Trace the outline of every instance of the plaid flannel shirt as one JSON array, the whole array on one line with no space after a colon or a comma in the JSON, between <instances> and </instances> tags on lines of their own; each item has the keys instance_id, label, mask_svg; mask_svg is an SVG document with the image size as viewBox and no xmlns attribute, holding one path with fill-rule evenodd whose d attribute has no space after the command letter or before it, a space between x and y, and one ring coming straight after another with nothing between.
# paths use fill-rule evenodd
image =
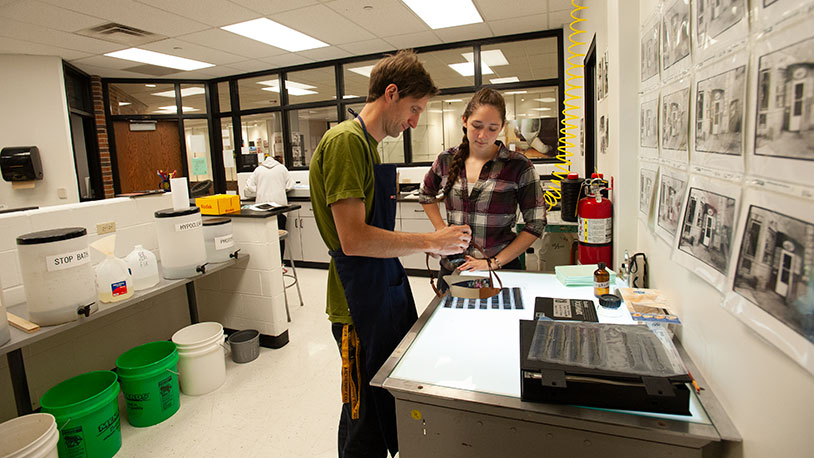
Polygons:
<instances>
[{"instance_id":1,"label":"plaid flannel shirt","mask_svg":"<svg viewBox=\"0 0 814 458\"><path fill-rule=\"evenodd\" d=\"M499 149L497 157L484 165L471 193L468 188L471 184L467 181L465 166L461 170L459 180L455 183L448 197L444 200L448 224L469 225L472 230L472 240L484 248L486 257L493 257L513 241L516 236L512 230L516 226L518 205L522 213L525 226L523 230L538 237L542 236L546 223L546 212L542 188L533 164L526 156L509 150L503 143L498 141ZM421 204L432 203L446 182L453 156L458 148L454 147L439 154L423 181L418 200Z\"/></svg>"}]
</instances>

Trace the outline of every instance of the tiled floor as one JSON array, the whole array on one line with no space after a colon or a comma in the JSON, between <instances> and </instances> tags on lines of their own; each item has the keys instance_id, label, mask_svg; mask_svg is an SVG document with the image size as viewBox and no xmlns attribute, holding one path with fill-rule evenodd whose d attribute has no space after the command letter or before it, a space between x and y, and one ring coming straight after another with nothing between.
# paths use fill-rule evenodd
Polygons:
<instances>
[{"instance_id":1,"label":"tiled floor","mask_svg":"<svg viewBox=\"0 0 814 458\"><path fill-rule=\"evenodd\" d=\"M262 348L258 360L245 364L236 364L227 358L226 383L212 393L197 397L181 395L181 408L173 417L158 425L146 428L133 428L122 418L123 445L116 457L158 457L323 458L336 457L336 431L340 407L340 358L324 311L327 270L300 268L298 272L305 306L299 307L294 287L288 290L292 319L289 330L290 342L282 348L274 350ZM426 278L411 278L411 285L420 315L432 299L433 293Z\"/></svg>"}]
</instances>

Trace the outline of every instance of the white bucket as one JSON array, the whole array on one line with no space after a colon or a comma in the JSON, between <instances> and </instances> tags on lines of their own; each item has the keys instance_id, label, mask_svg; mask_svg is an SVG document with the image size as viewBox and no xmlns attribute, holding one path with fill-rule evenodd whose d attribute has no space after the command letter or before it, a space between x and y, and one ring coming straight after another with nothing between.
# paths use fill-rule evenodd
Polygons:
<instances>
[{"instance_id":1,"label":"white bucket","mask_svg":"<svg viewBox=\"0 0 814 458\"><path fill-rule=\"evenodd\" d=\"M205 322L188 326L178 331L172 337L172 341L177 345L179 357L178 365L180 389L185 395L202 395L215 390L225 382L225 374L226 364L223 343L225 339L222 324L214 322Z\"/></svg>"},{"instance_id":2,"label":"white bucket","mask_svg":"<svg viewBox=\"0 0 814 458\"><path fill-rule=\"evenodd\" d=\"M0 424L0 456L7 458L58 458L57 446L59 435L54 417L50 414L44 413L36 413L15 418Z\"/></svg>"}]
</instances>

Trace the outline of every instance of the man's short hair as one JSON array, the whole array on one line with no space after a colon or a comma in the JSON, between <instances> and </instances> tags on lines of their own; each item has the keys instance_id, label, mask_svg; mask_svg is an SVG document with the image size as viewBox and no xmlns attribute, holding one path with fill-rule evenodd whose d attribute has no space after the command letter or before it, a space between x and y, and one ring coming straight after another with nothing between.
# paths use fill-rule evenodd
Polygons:
<instances>
[{"instance_id":1,"label":"man's short hair","mask_svg":"<svg viewBox=\"0 0 814 458\"><path fill-rule=\"evenodd\" d=\"M398 87L398 93L401 98L407 97L422 98L426 96L433 96L438 93L438 89L434 84L431 77L417 57L416 53L411 50L402 50L393 55L389 55L379 61L371 71L367 102L373 102L383 95L387 86L392 83Z\"/></svg>"}]
</instances>

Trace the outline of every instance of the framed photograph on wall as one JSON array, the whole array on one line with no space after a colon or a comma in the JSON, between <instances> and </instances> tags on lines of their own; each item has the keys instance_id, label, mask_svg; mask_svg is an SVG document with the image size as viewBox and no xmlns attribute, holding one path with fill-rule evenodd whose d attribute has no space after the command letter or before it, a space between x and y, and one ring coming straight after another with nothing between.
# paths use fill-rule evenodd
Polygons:
<instances>
[{"instance_id":1,"label":"framed photograph on wall","mask_svg":"<svg viewBox=\"0 0 814 458\"><path fill-rule=\"evenodd\" d=\"M639 192L639 218L649 224L654 193L656 189L658 170L659 166L657 162L644 161L640 161Z\"/></svg>"}]
</instances>

